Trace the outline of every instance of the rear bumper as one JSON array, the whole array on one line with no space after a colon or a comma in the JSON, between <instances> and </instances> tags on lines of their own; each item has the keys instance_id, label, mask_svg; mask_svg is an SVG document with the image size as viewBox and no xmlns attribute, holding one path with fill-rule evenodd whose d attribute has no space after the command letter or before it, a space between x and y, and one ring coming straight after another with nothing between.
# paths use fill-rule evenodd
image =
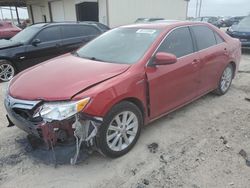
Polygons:
<instances>
[{"instance_id":1,"label":"rear bumper","mask_svg":"<svg viewBox=\"0 0 250 188\"><path fill-rule=\"evenodd\" d=\"M248 42L241 42L242 46L242 48L248 48L249 50L250 46L250 41Z\"/></svg>"}]
</instances>

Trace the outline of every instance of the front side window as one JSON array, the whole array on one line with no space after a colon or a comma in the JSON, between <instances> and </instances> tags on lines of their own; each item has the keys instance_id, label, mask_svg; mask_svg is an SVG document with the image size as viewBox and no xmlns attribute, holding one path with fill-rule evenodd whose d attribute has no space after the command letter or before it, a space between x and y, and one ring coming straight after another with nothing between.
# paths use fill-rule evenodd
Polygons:
<instances>
[{"instance_id":1,"label":"front side window","mask_svg":"<svg viewBox=\"0 0 250 188\"><path fill-rule=\"evenodd\" d=\"M112 63L125 64L135 64L139 59L143 57L143 56L158 36L161 31L157 29L123 28L118 28L107 32L99 37L90 42L77 51L76 55L83 58L90 59L98 61L103 61Z\"/></svg>"},{"instance_id":2,"label":"front side window","mask_svg":"<svg viewBox=\"0 0 250 188\"><path fill-rule=\"evenodd\" d=\"M43 29L35 38L40 40L42 42L46 42L60 40L61 38L61 36L60 27L50 27Z\"/></svg>"},{"instance_id":3,"label":"front side window","mask_svg":"<svg viewBox=\"0 0 250 188\"><path fill-rule=\"evenodd\" d=\"M191 35L188 27L182 27L184 28L180 28L176 29L170 33L160 46L157 51L160 52L165 52L170 53L176 55L177 58L193 53L194 51L193 43Z\"/></svg>"},{"instance_id":4,"label":"front side window","mask_svg":"<svg viewBox=\"0 0 250 188\"><path fill-rule=\"evenodd\" d=\"M12 36L11 40L22 43L27 43L39 32L39 28L35 27L31 27L33 26L29 27L28 27L23 30L17 34L13 37Z\"/></svg>"},{"instance_id":5,"label":"front side window","mask_svg":"<svg viewBox=\"0 0 250 188\"><path fill-rule=\"evenodd\" d=\"M192 30L196 39L198 50L202 50L208 48L217 44L214 33L211 29L206 26L191 26Z\"/></svg>"}]
</instances>

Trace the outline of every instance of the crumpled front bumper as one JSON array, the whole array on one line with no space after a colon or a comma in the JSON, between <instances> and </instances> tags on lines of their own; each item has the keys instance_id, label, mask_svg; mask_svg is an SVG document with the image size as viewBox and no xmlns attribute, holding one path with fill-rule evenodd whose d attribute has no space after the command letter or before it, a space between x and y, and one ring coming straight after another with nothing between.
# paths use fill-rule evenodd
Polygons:
<instances>
[{"instance_id":1,"label":"crumpled front bumper","mask_svg":"<svg viewBox=\"0 0 250 188\"><path fill-rule=\"evenodd\" d=\"M61 121L44 122L41 117L41 121L32 121L28 118L24 118L13 109L13 107L21 107L25 108L23 104L21 104L23 101L11 98L11 100L6 99L4 104L8 115L7 116L9 123L16 126L29 134L41 139L42 139L47 146L48 149L52 149L59 144L61 145L65 143L67 144L72 143L76 143L76 153L74 159L72 159L71 163L74 164L77 162L77 159L82 142L84 142L88 146L94 146L95 144L94 139L97 134L99 126L102 124L102 118L89 116L83 113L78 113L71 117ZM33 108L37 108L37 104L34 105L26 108Z\"/></svg>"}]
</instances>

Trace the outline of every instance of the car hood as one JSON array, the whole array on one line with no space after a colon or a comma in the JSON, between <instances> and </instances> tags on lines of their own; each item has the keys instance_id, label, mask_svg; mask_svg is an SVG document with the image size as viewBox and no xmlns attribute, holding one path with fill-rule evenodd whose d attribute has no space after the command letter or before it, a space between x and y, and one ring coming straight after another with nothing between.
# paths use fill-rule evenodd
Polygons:
<instances>
[{"instance_id":1,"label":"car hood","mask_svg":"<svg viewBox=\"0 0 250 188\"><path fill-rule=\"evenodd\" d=\"M22 43L15 41L11 40L7 40L3 39L1 40L0 41L0 49L4 49L9 48L20 46L22 45Z\"/></svg>"},{"instance_id":2,"label":"car hood","mask_svg":"<svg viewBox=\"0 0 250 188\"><path fill-rule=\"evenodd\" d=\"M84 59L68 54L51 60L41 64L22 72L12 79L9 88L9 95L17 99L30 100L58 101L63 100L69 100L75 95L102 82L112 78L126 71L130 66L130 65L100 62Z\"/></svg>"}]
</instances>

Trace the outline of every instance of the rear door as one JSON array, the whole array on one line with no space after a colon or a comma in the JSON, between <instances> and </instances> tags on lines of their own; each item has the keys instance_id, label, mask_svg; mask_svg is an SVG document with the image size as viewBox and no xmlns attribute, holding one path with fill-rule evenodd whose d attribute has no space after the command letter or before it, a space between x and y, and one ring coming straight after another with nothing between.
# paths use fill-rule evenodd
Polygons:
<instances>
[{"instance_id":1,"label":"rear door","mask_svg":"<svg viewBox=\"0 0 250 188\"><path fill-rule=\"evenodd\" d=\"M148 80L150 101L151 119L170 111L188 102L197 96L197 90L199 86L199 57L195 50L192 38L190 31L188 27L182 27L174 30L170 33L162 43L156 52L165 52L174 54L178 59L177 63L169 65L155 66L147 66L146 71L147 76ZM153 63L154 59L153 57L150 63Z\"/></svg>"},{"instance_id":2,"label":"rear door","mask_svg":"<svg viewBox=\"0 0 250 188\"><path fill-rule=\"evenodd\" d=\"M200 81L199 94L201 95L212 90L216 88L219 80L220 75L221 75L228 58L228 52L227 45L224 40L217 32L213 30L209 27L204 25L200 25L198 26L193 26L192 25L191 30L196 41L199 57L201 61L200 64Z\"/></svg>"},{"instance_id":3,"label":"rear door","mask_svg":"<svg viewBox=\"0 0 250 188\"><path fill-rule=\"evenodd\" d=\"M77 49L81 46L92 40L92 39L101 34L101 30L100 32L96 27L87 25L82 25L78 24L80 25L64 25L62 31L63 40L62 41L63 49L63 53L65 53L73 51Z\"/></svg>"},{"instance_id":4,"label":"rear door","mask_svg":"<svg viewBox=\"0 0 250 188\"><path fill-rule=\"evenodd\" d=\"M42 29L34 38L33 41L37 39L41 42L35 45L32 44L32 41L27 45L25 57L23 58L28 59L26 60L24 68L28 67L47 60L60 55L61 54L62 54L61 50L62 46L61 37L61 30L60 26L53 26Z\"/></svg>"}]
</instances>

